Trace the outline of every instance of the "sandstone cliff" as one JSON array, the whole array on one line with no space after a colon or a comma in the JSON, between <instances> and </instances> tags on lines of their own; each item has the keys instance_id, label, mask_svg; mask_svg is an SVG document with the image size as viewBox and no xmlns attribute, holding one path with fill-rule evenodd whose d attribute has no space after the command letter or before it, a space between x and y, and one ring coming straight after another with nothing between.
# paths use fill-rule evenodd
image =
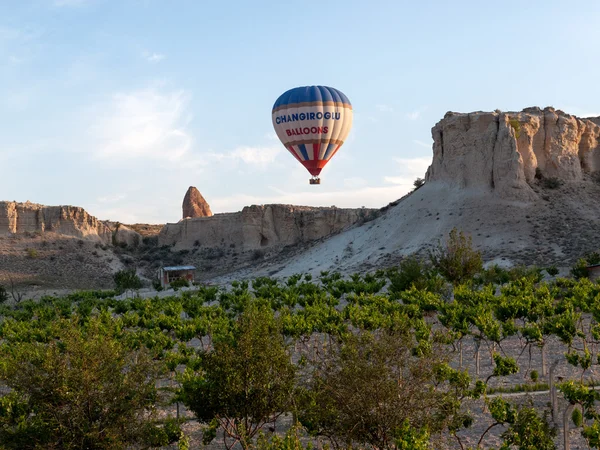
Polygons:
<instances>
[{"instance_id":1,"label":"sandstone cliff","mask_svg":"<svg viewBox=\"0 0 600 450\"><path fill-rule=\"evenodd\" d=\"M213 215L209 205L196 187L190 186L184 197L182 205L183 219L187 218L208 217Z\"/></svg>"},{"instance_id":2,"label":"sandstone cliff","mask_svg":"<svg viewBox=\"0 0 600 450\"><path fill-rule=\"evenodd\" d=\"M288 205L255 205L244 208L241 212L215 215L211 217L187 219L174 224L166 224L159 235L159 245L174 245L179 249L191 248L195 246L210 247L234 247L241 250L268 249L312 241L335 233L361 220L374 212L368 209L319 208Z\"/></svg>"},{"instance_id":3,"label":"sandstone cliff","mask_svg":"<svg viewBox=\"0 0 600 450\"><path fill-rule=\"evenodd\" d=\"M29 202L21 203L0 201L0 236L5 235L23 233L37 233L50 232L82 238L88 238L110 243L112 237L110 228L100 221L86 212L83 208L70 206L45 206Z\"/></svg>"},{"instance_id":4,"label":"sandstone cliff","mask_svg":"<svg viewBox=\"0 0 600 450\"><path fill-rule=\"evenodd\" d=\"M439 181L456 187L489 190L503 198L534 202L537 196L530 186L536 176L553 177L569 181L581 181L585 173L600 171L600 118L581 119L552 108L542 109L535 107L518 112L477 112L466 114L450 112L432 128L433 144L433 161L426 175L426 181L431 182Z\"/></svg>"}]
</instances>

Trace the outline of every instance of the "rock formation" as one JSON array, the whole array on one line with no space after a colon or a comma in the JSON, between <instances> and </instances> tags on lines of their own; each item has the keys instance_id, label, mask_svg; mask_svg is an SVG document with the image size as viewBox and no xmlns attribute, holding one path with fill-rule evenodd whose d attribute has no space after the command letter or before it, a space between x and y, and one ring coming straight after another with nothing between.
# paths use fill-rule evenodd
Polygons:
<instances>
[{"instance_id":1,"label":"rock formation","mask_svg":"<svg viewBox=\"0 0 600 450\"><path fill-rule=\"evenodd\" d=\"M570 181L582 180L584 173L600 171L600 118L581 119L549 107L542 110L534 106L519 112L476 112L467 114L448 112L443 119L432 128L433 144L433 161L426 175L427 182L440 181L457 187L489 190L503 198L525 201L531 201L537 198L530 186L536 175L548 178L554 177Z\"/></svg>"},{"instance_id":2,"label":"rock formation","mask_svg":"<svg viewBox=\"0 0 600 450\"><path fill-rule=\"evenodd\" d=\"M208 247L230 246L241 250L266 249L312 241L335 233L373 214L373 209L359 209L321 208L287 205L252 205L236 213L218 214L214 216L181 221L175 224L166 224L159 234L159 245L175 245L179 249L191 248L198 245Z\"/></svg>"},{"instance_id":3,"label":"rock formation","mask_svg":"<svg viewBox=\"0 0 600 450\"><path fill-rule=\"evenodd\" d=\"M50 232L82 238L89 238L99 240L107 243L111 242L111 229L100 221L86 212L83 208L70 206L45 206L29 202L21 203L0 201L0 236L21 233L38 233Z\"/></svg>"},{"instance_id":4,"label":"rock formation","mask_svg":"<svg viewBox=\"0 0 600 450\"><path fill-rule=\"evenodd\" d=\"M182 206L183 212L183 219L189 218L208 217L213 215L208 204L196 187L190 186L185 195Z\"/></svg>"}]
</instances>

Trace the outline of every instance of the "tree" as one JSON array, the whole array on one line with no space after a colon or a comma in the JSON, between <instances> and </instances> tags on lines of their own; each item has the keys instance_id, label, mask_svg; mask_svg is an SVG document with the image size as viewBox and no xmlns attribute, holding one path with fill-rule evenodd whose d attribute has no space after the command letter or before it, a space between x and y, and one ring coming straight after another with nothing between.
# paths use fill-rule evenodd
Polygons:
<instances>
[{"instance_id":1,"label":"tree","mask_svg":"<svg viewBox=\"0 0 600 450\"><path fill-rule=\"evenodd\" d=\"M232 336L215 341L213 352L203 352L201 359L201 372L192 372L189 368L182 378L182 387L178 397L196 416L200 422L211 424L212 433L207 434L212 439L219 428L224 432L224 443L228 449L238 443L245 449L250 448L253 439L262 426L269 423L274 423L277 417L291 409L295 388L296 372L279 326L271 309L251 302L240 315Z\"/></svg>"},{"instance_id":2,"label":"tree","mask_svg":"<svg viewBox=\"0 0 600 450\"><path fill-rule=\"evenodd\" d=\"M114 274L114 280L116 285L117 291L121 292L125 292L129 290L136 290L142 288L142 283L141 279L137 275L135 269L129 269L127 270L122 270Z\"/></svg>"},{"instance_id":3,"label":"tree","mask_svg":"<svg viewBox=\"0 0 600 450\"><path fill-rule=\"evenodd\" d=\"M456 400L449 391L436 389L436 369L444 359L435 349L431 354L420 358L413 356L414 336L408 329L391 331L361 332L356 335L352 334L343 342L331 349L329 357L316 366L302 396L299 420L314 435L326 436L336 448L350 448L354 445L366 445L377 449L422 448L409 446L410 440L423 441L415 437L426 435L427 431L436 432L443 429L446 419L452 415L451 404L456 405Z\"/></svg>"},{"instance_id":4,"label":"tree","mask_svg":"<svg viewBox=\"0 0 600 450\"><path fill-rule=\"evenodd\" d=\"M444 277L454 284L459 284L472 278L477 273L482 271L483 267L483 263L481 253L473 249L471 237L464 234L453 228L450 232L447 240L444 245L440 243L436 249L430 253L430 260L434 268L438 270Z\"/></svg>"},{"instance_id":5,"label":"tree","mask_svg":"<svg viewBox=\"0 0 600 450\"><path fill-rule=\"evenodd\" d=\"M124 345L115 323L104 323L95 317L83 326L79 324L79 317L52 322L50 336L56 336L47 342L5 342L0 349L0 356L3 362L0 368L0 380L13 391L0 398L0 441L5 449L106 449L123 448L132 444L146 442L150 435L154 439L162 433L162 429L153 426L151 413L156 395L155 384L159 373L156 365L145 350L132 351Z\"/></svg>"},{"instance_id":6,"label":"tree","mask_svg":"<svg viewBox=\"0 0 600 450\"><path fill-rule=\"evenodd\" d=\"M496 405L491 405L490 410L494 419L508 427L508 429L502 433L503 443L501 450L508 450L514 448L520 450L553 450L556 448L553 439L556 434L556 429L551 427L548 422L546 413L543 417L539 416L535 408L530 405L523 405L516 407L506 402L500 398L496 398L492 403L496 403Z\"/></svg>"},{"instance_id":7,"label":"tree","mask_svg":"<svg viewBox=\"0 0 600 450\"><path fill-rule=\"evenodd\" d=\"M425 184L425 180L424 179L419 177L418 179L417 177L413 183L414 188L413 192L417 190Z\"/></svg>"}]
</instances>

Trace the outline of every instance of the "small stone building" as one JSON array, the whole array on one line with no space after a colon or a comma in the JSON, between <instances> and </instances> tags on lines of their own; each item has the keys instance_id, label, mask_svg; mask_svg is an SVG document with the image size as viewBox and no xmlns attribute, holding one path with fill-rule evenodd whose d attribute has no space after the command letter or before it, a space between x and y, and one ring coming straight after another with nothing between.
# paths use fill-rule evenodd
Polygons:
<instances>
[{"instance_id":1,"label":"small stone building","mask_svg":"<svg viewBox=\"0 0 600 450\"><path fill-rule=\"evenodd\" d=\"M594 281L600 278L600 264L597 264L593 265L587 266L587 269L590 280Z\"/></svg>"},{"instance_id":2,"label":"small stone building","mask_svg":"<svg viewBox=\"0 0 600 450\"><path fill-rule=\"evenodd\" d=\"M184 279L190 283L190 284L194 282L194 278L196 267L189 265L184 266L174 266L162 267L159 271L159 277L162 287L165 288L169 286L171 282L176 281L174 280Z\"/></svg>"}]
</instances>

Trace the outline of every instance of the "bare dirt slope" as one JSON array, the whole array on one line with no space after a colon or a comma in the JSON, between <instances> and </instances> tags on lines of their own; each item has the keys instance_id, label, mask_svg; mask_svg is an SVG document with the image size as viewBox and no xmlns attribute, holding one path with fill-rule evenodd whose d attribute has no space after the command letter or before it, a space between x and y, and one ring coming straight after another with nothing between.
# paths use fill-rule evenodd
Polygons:
<instances>
[{"instance_id":1,"label":"bare dirt slope","mask_svg":"<svg viewBox=\"0 0 600 450\"><path fill-rule=\"evenodd\" d=\"M557 188L547 188L543 180L537 180L530 185L538 200L527 202L504 199L486 190L457 188L441 182L429 182L385 212L381 217L332 237L284 260L262 263L214 280L217 284L233 279L268 275L283 278L298 272L317 274L321 271L332 270L350 273L388 266L398 262L403 256L415 253L425 253L444 239L453 227L472 236L474 246L482 251L485 261L508 264L571 265L585 253L600 249L600 185L589 176L579 182L565 182Z\"/></svg>"}]
</instances>

